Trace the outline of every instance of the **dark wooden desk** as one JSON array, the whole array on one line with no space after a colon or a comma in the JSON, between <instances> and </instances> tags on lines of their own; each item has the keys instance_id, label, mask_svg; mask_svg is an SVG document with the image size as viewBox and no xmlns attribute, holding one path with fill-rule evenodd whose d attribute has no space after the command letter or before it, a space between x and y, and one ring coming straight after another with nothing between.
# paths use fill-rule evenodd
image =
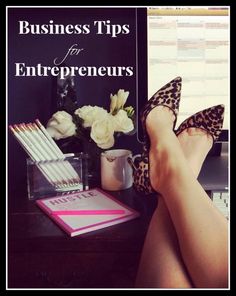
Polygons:
<instances>
[{"instance_id":1,"label":"dark wooden desk","mask_svg":"<svg viewBox=\"0 0 236 296\"><path fill-rule=\"evenodd\" d=\"M71 238L66 234L47 216L36 206L34 201L28 201L27 198L17 204L17 201L9 208L8 229L8 288L130 288L134 287L134 283L140 256L145 236L150 219L157 203L156 197L144 197L136 194L132 188L127 190L118 192L112 192L113 196L140 212L141 216L137 219L107 228L75 237Z\"/></svg>"}]
</instances>

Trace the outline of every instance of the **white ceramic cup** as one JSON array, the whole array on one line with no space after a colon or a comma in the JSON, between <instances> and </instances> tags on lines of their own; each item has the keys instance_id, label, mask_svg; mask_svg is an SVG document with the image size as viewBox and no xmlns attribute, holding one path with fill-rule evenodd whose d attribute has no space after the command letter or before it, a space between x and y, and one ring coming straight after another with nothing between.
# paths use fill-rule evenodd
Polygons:
<instances>
[{"instance_id":1,"label":"white ceramic cup","mask_svg":"<svg viewBox=\"0 0 236 296\"><path fill-rule=\"evenodd\" d=\"M130 156L132 159L132 153L130 150L122 149L114 149L112 150L108 150L102 153L101 154L101 185L103 189L113 191L127 189L131 187L133 183L133 178L132 169L130 165L127 160Z\"/></svg>"}]
</instances>

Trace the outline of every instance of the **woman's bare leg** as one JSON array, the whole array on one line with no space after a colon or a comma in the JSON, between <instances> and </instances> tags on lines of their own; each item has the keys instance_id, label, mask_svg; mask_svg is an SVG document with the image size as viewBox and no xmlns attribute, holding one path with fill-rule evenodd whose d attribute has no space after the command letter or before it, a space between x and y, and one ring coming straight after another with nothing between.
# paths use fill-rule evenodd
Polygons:
<instances>
[{"instance_id":1,"label":"woman's bare leg","mask_svg":"<svg viewBox=\"0 0 236 296\"><path fill-rule=\"evenodd\" d=\"M192 284L185 266L183 262L178 243L178 239L173 225L167 209L162 197L158 195L158 205L152 217L145 240L143 248L136 281L136 287L147 288L191 288Z\"/></svg>"},{"instance_id":2,"label":"woman's bare leg","mask_svg":"<svg viewBox=\"0 0 236 296\"><path fill-rule=\"evenodd\" d=\"M136 287L149 288L157 287L160 288L191 288L192 286L191 280L183 262L179 248L177 235L168 211L161 195L158 195L158 205L152 217L145 240L139 265L136 281ZM174 119L172 111L167 108L166 111L166 124L171 128Z\"/></svg>"},{"instance_id":3,"label":"woman's bare leg","mask_svg":"<svg viewBox=\"0 0 236 296\"><path fill-rule=\"evenodd\" d=\"M221 213L215 207L201 186L196 179L192 170L189 166L182 150L179 142L172 130L169 127L165 120L166 116L161 107L156 107L148 116L146 124L151 141L150 158L150 176L152 185L157 191L161 193L168 210L176 231L182 257L193 282L196 287L227 287L228 256L227 237L227 221Z\"/></svg>"},{"instance_id":4,"label":"woman's bare leg","mask_svg":"<svg viewBox=\"0 0 236 296\"><path fill-rule=\"evenodd\" d=\"M141 258L136 282L136 286L143 287L176 288L188 288L192 287L191 281L182 259L182 256L179 249L178 240L172 221L162 197L158 196L158 206L151 220L145 240ZM192 128L182 132L178 137L180 144L188 163L196 178L197 178L206 156L212 145L212 139L208 137L207 133L202 130ZM165 110L166 118L172 118L172 122L167 122L171 127L174 119L171 110L162 108L162 110Z\"/></svg>"}]
</instances>

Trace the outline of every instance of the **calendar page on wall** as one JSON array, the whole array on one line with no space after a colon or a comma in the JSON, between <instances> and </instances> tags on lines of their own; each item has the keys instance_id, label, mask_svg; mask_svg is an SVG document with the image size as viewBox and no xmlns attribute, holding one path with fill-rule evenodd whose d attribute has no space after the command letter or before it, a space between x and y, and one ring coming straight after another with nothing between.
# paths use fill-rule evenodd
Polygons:
<instances>
[{"instance_id":1,"label":"calendar page on wall","mask_svg":"<svg viewBox=\"0 0 236 296\"><path fill-rule=\"evenodd\" d=\"M219 104L225 104L225 112L224 129L228 129L229 121L229 72L230 14L229 7L198 7L194 6L166 7L148 7L148 96L149 98L162 86L177 76L182 76L182 91L180 107L178 119L176 127L185 119L194 113L208 107Z\"/></svg>"}]
</instances>

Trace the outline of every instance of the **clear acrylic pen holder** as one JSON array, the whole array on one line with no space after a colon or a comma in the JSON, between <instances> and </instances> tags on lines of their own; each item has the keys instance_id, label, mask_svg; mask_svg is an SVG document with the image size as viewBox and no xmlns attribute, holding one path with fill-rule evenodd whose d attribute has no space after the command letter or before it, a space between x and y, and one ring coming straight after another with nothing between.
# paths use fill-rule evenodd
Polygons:
<instances>
[{"instance_id":1,"label":"clear acrylic pen holder","mask_svg":"<svg viewBox=\"0 0 236 296\"><path fill-rule=\"evenodd\" d=\"M30 200L53 196L66 193L72 191L80 191L84 190L89 189L88 184L88 162L87 155L82 153L76 154L64 154L65 159L61 159L46 161L42 161L36 162L28 158L27 161L27 185L28 197Z\"/></svg>"}]
</instances>

